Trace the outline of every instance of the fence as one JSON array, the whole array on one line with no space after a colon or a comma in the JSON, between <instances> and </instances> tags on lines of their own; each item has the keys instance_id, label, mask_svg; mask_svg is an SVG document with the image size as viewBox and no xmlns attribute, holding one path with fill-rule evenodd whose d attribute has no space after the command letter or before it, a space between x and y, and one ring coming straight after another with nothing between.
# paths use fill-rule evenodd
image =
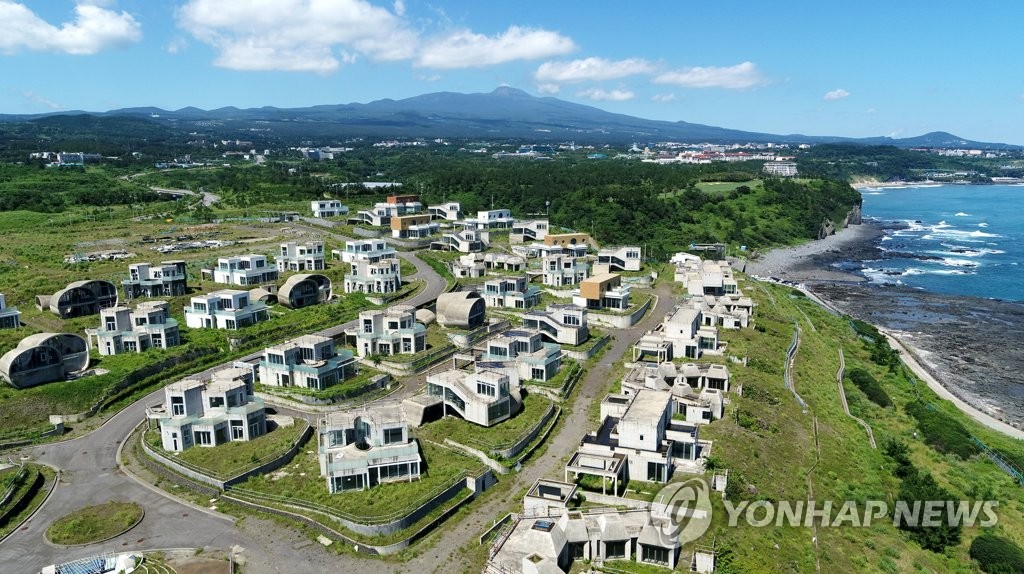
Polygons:
<instances>
[{"instance_id":1,"label":"fence","mask_svg":"<svg viewBox=\"0 0 1024 574\"><path fill-rule=\"evenodd\" d=\"M800 404L805 414L809 410L806 403L796 391L794 382L792 378L792 369L796 354L799 347L799 327L794 320L794 332L791 344L786 353L786 359L784 367L784 386L789 389Z\"/></svg>"}]
</instances>

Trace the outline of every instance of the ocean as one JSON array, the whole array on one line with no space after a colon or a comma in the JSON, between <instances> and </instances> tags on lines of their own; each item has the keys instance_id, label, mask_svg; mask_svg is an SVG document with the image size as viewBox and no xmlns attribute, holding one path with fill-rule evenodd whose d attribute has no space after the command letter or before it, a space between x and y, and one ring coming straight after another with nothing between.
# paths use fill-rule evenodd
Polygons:
<instances>
[{"instance_id":1,"label":"ocean","mask_svg":"<svg viewBox=\"0 0 1024 574\"><path fill-rule=\"evenodd\" d=\"M861 189L863 200L863 215L884 224L896 222L901 229L889 229L879 245L887 256L880 260L860 262L861 271L872 283L880 285L899 285L935 293L1024 302L1024 283L1021 279L1024 268L1024 185L921 185L901 187L873 187Z\"/></svg>"}]
</instances>

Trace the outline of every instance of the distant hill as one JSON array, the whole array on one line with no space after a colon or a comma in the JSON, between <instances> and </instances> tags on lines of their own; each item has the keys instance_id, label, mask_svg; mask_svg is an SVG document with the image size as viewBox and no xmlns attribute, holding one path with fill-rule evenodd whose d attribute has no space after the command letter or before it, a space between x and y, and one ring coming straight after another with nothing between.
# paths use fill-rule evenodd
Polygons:
<instances>
[{"instance_id":1,"label":"distant hill","mask_svg":"<svg viewBox=\"0 0 1024 574\"><path fill-rule=\"evenodd\" d=\"M149 107L119 109L90 115L146 118L163 124L204 120L244 125L257 121L271 125L280 134L334 135L391 137L508 138L542 141L574 140L580 142L618 143L660 141L727 143L836 143L843 142L904 147L964 147L988 149L1021 147L1006 144L969 141L944 132L935 132L912 138L894 139L885 137L853 138L758 133L693 123L652 120L608 112L595 107L565 101L551 97L536 97L511 87L500 87L489 93L436 92L398 100L384 99L371 102L292 108L267 107L244 109L229 107L207 110L190 107L172 111ZM78 111L33 115L0 115L0 121L23 121L55 116L88 113Z\"/></svg>"}]
</instances>

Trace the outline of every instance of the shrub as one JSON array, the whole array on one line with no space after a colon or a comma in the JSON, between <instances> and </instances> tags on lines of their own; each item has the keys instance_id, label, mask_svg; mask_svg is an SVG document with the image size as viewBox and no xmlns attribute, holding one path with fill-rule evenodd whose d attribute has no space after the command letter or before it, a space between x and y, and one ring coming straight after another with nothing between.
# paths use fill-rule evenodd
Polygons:
<instances>
[{"instance_id":1,"label":"shrub","mask_svg":"<svg viewBox=\"0 0 1024 574\"><path fill-rule=\"evenodd\" d=\"M869 373L862 369L853 369L847 373L847 378L853 382L871 401L882 407L887 407L892 406L892 401L876 379Z\"/></svg>"},{"instance_id":2,"label":"shrub","mask_svg":"<svg viewBox=\"0 0 1024 574\"><path fill-rule=\"evenodd\" d=\"M922 433L927 444L939 452L954 454L962 459L967 459L979 452L979 447L973 442L967 429L958 421L939 411L935 410L922 401L915 401L905 406L906 412L916 419L918 428Z\"/></svg>"},{"instance_id":3,"label":"shrub","mask_svg":"<svg viewBox=\"0 0 1024 574\"><path fill-rule=\"evenodd\" d=\"M972 541L969 552L972 559L977 561L982 571L991 574L1007 574L1024 572L1024 551L1011 540L992 534L982 534Z\"/></svg>"},{"instance_id":4,"label":"shrub","mask_svg":"<svg viewBox=\"0 0 1024 574\"><path fill-rule=\"evenodd\" d=\"M943 506L936 520L937 526L925 526L906 519L900 523L899 528L907 533L925 549L940 553L950 546L957 546L961 541L962 525L957 521L949 522L949 507ZM926 501L944 501L955 500L950 492L938 485L930 473L918 470L903 479L899 492L899 500L905 502L911 509L919 500L922 504Z\"/></svg>"}]
</instances>

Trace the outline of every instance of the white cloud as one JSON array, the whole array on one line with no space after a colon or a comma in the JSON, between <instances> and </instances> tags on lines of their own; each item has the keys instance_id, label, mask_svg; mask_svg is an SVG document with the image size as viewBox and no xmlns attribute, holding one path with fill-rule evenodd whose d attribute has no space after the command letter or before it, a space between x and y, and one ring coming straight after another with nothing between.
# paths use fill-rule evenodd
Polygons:
<instances>
[{"instance_id":1,"label":"white cloud","mask_svg":"<svg viewBox=\"0 0 1024 574\"><path fill-rule=\"evenodd\" d=\"M494 36L489 36L475 33L470 30L458 30L425 45L417 58L417 66L445 69L483 67L518 60L530 60L562 55L574 51L577 47L570 38L549 30L511 26L504 32Z\"/></svg>"},{"instance_id":2,"label":"white cloud","mask_svg":"<svg viewBox=\"0 0 1024 574\"><path fill-rule=\"evenodd\" d=\"M834 101L842 99L847 97L851 95L849 91L841 88L827 92L822 98L827 101Z\"/></svg>"},{"instance_id":3,"label":"white cloud","mask_svg":"<svg viewBox=\"0 0 1024 574\"><path fill-rule=\"evenodd\" d=\"M178 10L178 24L200 41L219 50L214 65L237 70L276 70L326 73L334 71L343 63L350 63L359 54L377 62L412 58L418 45L419 38L398 15L363 0L337 0L330 2L314 0L235 0L229 3L218 0L190 0ZM396 9L404 8L404 4L396 3Z\"/></svg>"},{"instance_id":4,"label":"white cloud","mask_svg":"<svg viewBox=\"0 0 1024 574\"><path fill-rule=\"evenodd\" d=\"M865 113L870 114L876 114L877 112L876 108L875 108L871 107L873 108L868 108Z\"/></svg>"},{"instance_id":5,"label":"white cloud","mask_svg":"<svg viewBox=\"0 0 1024 574\"><path fill-rule=\"evenodd\" d=\"M675 101L677 96L673 93L669 93L667 94L656 94L651 97L652 101L665 103Z\"/></svg>"},{"instance_id":6,"label":"white cloud","mask_svg":"<svg viewBox=\"0 0 1024 574\"><path fill-rule=\"evenodd\" d=\"M591 88L577 92L576 96L596 101L624 101L633 99L636 96L634 92L627 90L615 89L608 91L598 88Z\"/></svg>"},{"instance_id":7,"label":"white cloud","mask_svg":"<svg viewBox=\"0 0 1024 574\"><path fill-rule=\"evenodd\" d=\"M744 89L761 86L768 83L768 79L757 69L756 65L749 61L728 67L694 67L663 73L654 78L654 83L663 84L672 84L692 88L711 88Z\"/></svg>"},{"instance_id":8,"label":"white cloud","mask_svg":"<svg viewBox=\"0 0 1024 574\"><path fill-rule=\"evenodd\" d=\"M43 20L23 4L9 0L0 0L0 53L12 54L24 49L39 51L62 52L77 55L91 55L110 48L120 48L137 41L142 37L140 24L127 12L116 12L99 6L94 2L81 2L75 5L75 21L61 23L59 28Z\"/></svg>"},{"instance_id":9,"label":"white cloud","mask_svg":"<svg viewBox=\"0 0 1024 574\"><path fill-rule=\"evenodd\" d=\"M57 103L31 91L26 91L22 93L23 97L35 105L54 110L62 109L63 107L61 104Z\"/></svg>"},{"instance_id":10,"label":"white cloud","mask_svg":"<svg viewBox=\"0 0 1024 574\"><path fill-rule=\"evenodd\" d=\"M413 77L417 80L427 82L434 82L438 81L443 77L439 74L432 74L428 75L424 74L418 74Z\"/></svg>"},{"instance_id":11,"label":"white cloud","mask_svg":"<svg viewBox=\"0 0 1024 574\"><path fill-rule=\"evenodd\" d=\"M188 46L188 42L185 38L179 37L174 37L165 47L166 51L171 54L176 54L184 50Z\"/></svg>"},{"instance_id":12,"label":"white cloud","mask_svg":"<svg viewBox=\"0 0 1024 574\"><path fill-rule=\"evenodd\" d=\"M545 94L556 94L560 92L560 87L558 84L546 83L536 85L538 93Z\"/></svg>"},{"instance_id":13,"label":"white cloud","mask_svg":"<svg viewBox=\"0 0 1024 574\"><path fill-rule=\"evenodd\" d=\"M406 8L403 0L395 0L393 4L395 13L399 16L404 16Z\"/></svg>"},{"instance_id":14,"label":"white cloud","mask_svg":"<svg viewBox=\"0 0 1024 574\"><path fill-rule=\"evenodd\" d=\"M643 59L633 58L615 61L594 57L589 58L558 62L546 62L540 65L534 75L535 80L540 83L572 83L588 81L605 81L638 74L653 73L654 65Z\"/></svg>"}]
</instances>

